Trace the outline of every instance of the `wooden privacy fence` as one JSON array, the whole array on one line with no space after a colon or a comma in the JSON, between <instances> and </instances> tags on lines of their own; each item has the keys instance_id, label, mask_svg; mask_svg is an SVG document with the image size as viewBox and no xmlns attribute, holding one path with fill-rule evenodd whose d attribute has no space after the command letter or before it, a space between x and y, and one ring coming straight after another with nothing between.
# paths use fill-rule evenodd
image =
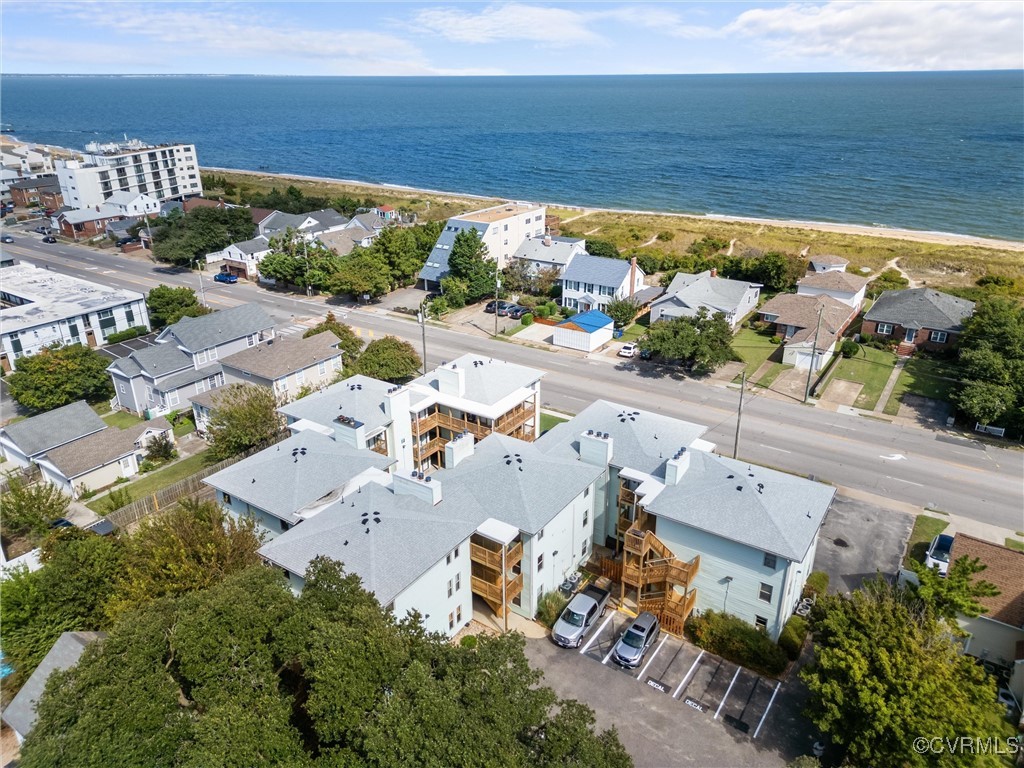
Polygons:
<instances>
[{"instance_id":1,"label":"wooden privacy fence","mask_svg":"<svg viewBox=\"0 0 1024 768\"><path fill-rule=\"evenodd\" d=\"M17 468L6 473L0 478L0 494L6 493L10 490L9 477L12 475L19 475L23 484L28 485L37 481L40 477L40 470L37 464L33 464L26 468Z\"/></svg>"},{"instance_id":2,"label":"wooden privacy fence","mask_svg":"<svg viewBox=\"0 0 1024 768\"><path fill-rule=\"evenodd\" d=\"M609 578L612 582L621 582L623 570L623 562L620 560L615 560L603 557L599 559L600 576Z\"/></svg>"}]
</instances>

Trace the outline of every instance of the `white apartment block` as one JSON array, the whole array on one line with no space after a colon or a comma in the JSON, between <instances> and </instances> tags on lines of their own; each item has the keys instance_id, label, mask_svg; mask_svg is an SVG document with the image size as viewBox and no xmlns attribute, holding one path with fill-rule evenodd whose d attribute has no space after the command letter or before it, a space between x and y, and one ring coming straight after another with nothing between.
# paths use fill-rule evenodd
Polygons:
<instances>
[{"instance_id":1,"label":"white apartment block","mask_svg":"<svg viewBox=\"0 0 1024 768\"><path fill-rule=\"evenodd\" d=\"M196 151L194 144L175 144L147 145L137 140L107 144L89 143L80 159L56 161L56 170L65 204L77 208L100 206L117 192L144 193L162 202L169 199L201 195L202 188Z\"/></svg>"},{"instance_id":2,"label":"white apartment block","mask_svg":"<svg viewBox=\"0 0 1024 768\"><path fill-rule=\"evenodd\" d=\"M499 269L504 268L528 238L542 238L545 234L546 206L525 202L510 202L450 218L446 225L419 275L426 285L437 284L448 274L448 255L458 233L473 228L479 233L482 242L487 248L488 258L496 260Z\"/></svg>"}]
</instances>

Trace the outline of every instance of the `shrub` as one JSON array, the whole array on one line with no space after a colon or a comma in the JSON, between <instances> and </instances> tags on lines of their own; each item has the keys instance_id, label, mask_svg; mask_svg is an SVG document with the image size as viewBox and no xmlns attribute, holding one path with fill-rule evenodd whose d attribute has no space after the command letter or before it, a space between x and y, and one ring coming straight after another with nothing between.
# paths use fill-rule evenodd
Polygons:
<instances>
[{"instance_id":1,"label":"shrub","mask_svg":"<svg viewBox=\"0 0 1024 768\"><path fill-rule=\"evenodd\" d=\"M108 514L132 503L133 499L129 487L113 488L104 500L104 512Z\"/></svg>"},{"instance_id":2,"label":"shrub","mask_svg":"<svg viewBox=\"0 0 1024 768\"><path fill-rule=\"evenodd\" d=\"M769 340L770 343L774 345L778 345L782 343L782 338L778 336L772 336Z\"/></svg>"},{"instance_id":3,"label":"shrub","mask_svg":"<svg viewBox=\"0 0 1024 768\"><path fill-rule=\"evenodd\" d=\"M146 473L152 471L160 465L158 463L149 459L143 459L139 464L139 473Z\"/></svg>"},{"instance_id":4,"label":"shrub","mask_svg":"<svg viewBox=\"0 0 1024 768\"><path fill-rule=\"evenodd\" d=\"M658 233L656 237L658 241L667 242L673 240L675 236L675 233L671 231L666 230Z\"/></svg>"},{"instance_id":5,"label":"shrub","mask_svg":"<svg viewBox=\"0 0 1024 768\"><path fill-rule=\"evenodd\" d=\"M106 337L106 343L115 343L135 338L144 335L149 332L147 328L143 326L134 326L125 330L111 334Z\"/></svg>"},{"instance_id":6,"label":"shrub","mask_svg":"<svg viewBox=\"0 0 1024 768\"><path fill-rule=\"evenodd\" d=\"M537 620L549 628L552 627L569 601L558 592L555 591L544 594L538 603Z\"/></svg>"},{"instance_id":7,"label":"shrub","mask_svg":"<svg viewBox=\"0 0 1024 768\"><path fill-rule=\"evenodd\" d=\"M794 614L786 623L780 635L778 643L791 661L795 661L799 656L809 628L807 620Z\"/></svg>"},{"instance_id":8,"label":"shrub","mask_svg":"<svg viewBox=\"0 0 1024 768\"><path fill-rule=\"evenodd\" d=\"M543 304L535 307L534 313L538 316L543 318L547 318L551 315L551 311L547 304Z\"/></svg>"},{"instance_id":9,"label":"shrub","mask_svg":"<svg viewBox=\"0 0 1024 768\"><path fill-rule=\"evenodd\" d=\"M567 319L572 317L579 312L575 308L567 307L562 309L563 316Z\"/></svg>"},{"instance_id":10,"label":"shrub","mask_svg":"<svg viewBox=\"0 0 1024 768\"><path fill-rule=\"evenodd\" d=\"M686 624L686 633L694 643L710 652L736 663L769 676L776 676L784 670L787 664L786 653L763 632L734 615L708 610Z\"/></svg>"},{"instance_id":11,"label":"shrub","mask_svg":"<svg viewBox=\"0 0 1024 768\"><path fill-rule=\"evenodd\" d=\"M478 644L478 640L476 636L472 635L467 635L462 637L460 641L460 646L466 649L471 650L475 649Z\"/></svg>"},{"instance_id":12,"label":"shrub","mask_svg":"<svg viewBox=\"0 0 1024 768\"><path fill-rule=\"evenodd\" d=\"M534 318L532 314L528 313L521 318L521 324L524 326L531 326L534 322Z\"/></svg>"},{"instance_id":13,"label":"shrub","mask_svg":"<svg viewBox=\"0 0 1024 768\"><path fill-rule=\"evenodd\" d=\"M175 445L167 434L161 434L150 440L147 447L146 460L154 462L168 461L176 456Z\"/></svg>"},{"instance_id":14,"label":"shrub","mask_svg":"<svg viewBox=\"0 0 1024 768\"><path fill-rule=\"evenodd\" d=\"M86 500L90 499L96 495L97 491L90 488L84 483L83 483L78 486L78 500Z\"/></svg>"},{"instance_id":15,"label":"shrub","mask_svg":"<svg viewBox=\"0 0 1024 768\"><path fill-rule=\"evenodd\" d=\"M809 574L803 590L804 596L824 596L827 592L829 584L829 573L821 571L814 571Z\"/></svg>"},{"instance_id":16,"label":"shrub","mask_svg":"<svg viewBox=\"0 0 1024 768\"><path fill-rule=\"evenodd\" d=\"M841 343L840 352L844 358L851 358L857 354L860 349L860 345L850 339L846 339Z\"/></svg>"}]
</instances>

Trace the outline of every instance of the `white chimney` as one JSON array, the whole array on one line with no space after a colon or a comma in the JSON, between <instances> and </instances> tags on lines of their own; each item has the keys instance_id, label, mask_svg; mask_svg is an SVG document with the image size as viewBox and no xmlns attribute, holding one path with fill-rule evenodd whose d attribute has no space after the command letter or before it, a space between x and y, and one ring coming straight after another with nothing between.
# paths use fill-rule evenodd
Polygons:
<instances>
[{"instance_id":1,"label":"white chimney","mask_svg":"<svg viewBox=\"0 0 1024 768\"><path fill-rule=\"evenodd\" d=\"M606 469L611 461L613 454L613 440L608 433L592 430L588 430L580 435L579 442L580 457L583 462Z\"/></svg>"},{"instance_id":2,"label":"white chimney","mask_svg":"<svg viewBox=\"0 0 1024 768\"><path fill-rule=\"evenodd\" d=\"M383 404L386 415L391 419L391 423L387 428L387 441L389 456L398 460L397 472L402 473L411 471L413 464L412 448L413 440L410 413L410 391L407 387L397 386L388 391Z\"/></svg>"},{"instance_id":3,"label":"white chimney","mask_svg":"<svg viewBox=\"0 0 1024 768\"><path fill-rule=\"evenodd\" d=\"M443 365L436 369L438 380L438 388L441 393L459 397L463 397L465 393L465 371L453 363Z\"/></svg>"},{"instance_id":4,"label":"white chimney","mask_svg":"<svg viewBox=\"0 0 1024 768\"><path fill-rule=\"evenodd\" d=\"M710 277L712 278L716 278L717 276L717 267L711 267L710 272Z\"/></svg>"},{"instance_id":5,"label":"white chimney","mask_svg":"<svg viewBox=\"0 0 1024 768\"><path fill-rule=\"evenodd\" d=\"M414 496L426 502L432 506L436 506L442 500L441 483L429 476L424 477L423 473L418 473L413 470L407 473L396 474L392 476L392 488L394 493Z\"/></svg>"},{"instance_id":6,"label":"white chimney","mask_svg":"<svg viewBox=\"0 0 1024 768\"><path fill-rule=\"evenodd\" d=\"M665 486L672 486L678 485L681 479L688 469L690 464L690 454L687 448L682 448L666 463L665 476Z\"/></svg>"},{"instance_id":7,"label":"white chimney","mask_svg":"<svg viewBox=\"0 0 1024 768\"><path fill-rule=\"evenodd\" d=\"M544 246L549 247L551 246L552 242L551 236L549 234L545 234L543 241L542 241Z\"/></svg>"},{"instance_id":8,"label":"white chimney","mask_svg":"<svg viewBox=\"0 0 1024 768\"><path fill-rule=\"evenodd\" d=\"M444 464L445 468L450 469L455 467L463 461L471 456L475 453L475 439L473 434L467 431L456 436L445 445L445 453Z\"/></svg>"}]
</instances>

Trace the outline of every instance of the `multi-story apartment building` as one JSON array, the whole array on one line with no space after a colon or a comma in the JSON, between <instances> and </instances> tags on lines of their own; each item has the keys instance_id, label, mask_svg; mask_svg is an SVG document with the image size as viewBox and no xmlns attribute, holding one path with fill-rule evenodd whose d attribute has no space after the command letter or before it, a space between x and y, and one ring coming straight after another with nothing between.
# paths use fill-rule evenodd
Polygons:
<instances>
[{"instance_id":1,"label":"multi-story apartment building","mask_svg":"<svg viewBox=\"0 0 1024 768\"><path fill-rule=\"evenodd\" d=\"M95 207L101 205L118 191L144 193L160 201L202 194L199 166L194 144L175 144L147 145L137 139L125 142L105 144L91 143L86 146L86 153L79 159L56 161L56 170L65 204L77 208Z\"/></svg>"},{"instance_id":2,"label":"multi-story apartment building","mask_svg":"<svg viewBox=\"0 0 1024 768\"><path fill-rule=\"evenodd\" d=\"M546 207L526 202L509 202L492 207L450 218L444 228L419 275L426 288L437 287L442 279L448 275L448 256L458 233L470 229L476 230L487 249L488 258L496 260L498 269L503 269L520 248L526 238L542 238L545 233Z\"/></svg>"},{"instance_id":3,"label":"multi-story apartment building","mask_svg":"<svg viewBox=\"0 0 1024 768\"><path fill-rule=\"evenodd\" d=\"M16 369L19 358L37 353L42 349L53 345L82 344L92 347L104 346L109 335L135 326L150 327L144 294L137 292L114 288L22 263L4 268L0 296L0 364L5 371Z\"/></svg>"}]
</instances>

